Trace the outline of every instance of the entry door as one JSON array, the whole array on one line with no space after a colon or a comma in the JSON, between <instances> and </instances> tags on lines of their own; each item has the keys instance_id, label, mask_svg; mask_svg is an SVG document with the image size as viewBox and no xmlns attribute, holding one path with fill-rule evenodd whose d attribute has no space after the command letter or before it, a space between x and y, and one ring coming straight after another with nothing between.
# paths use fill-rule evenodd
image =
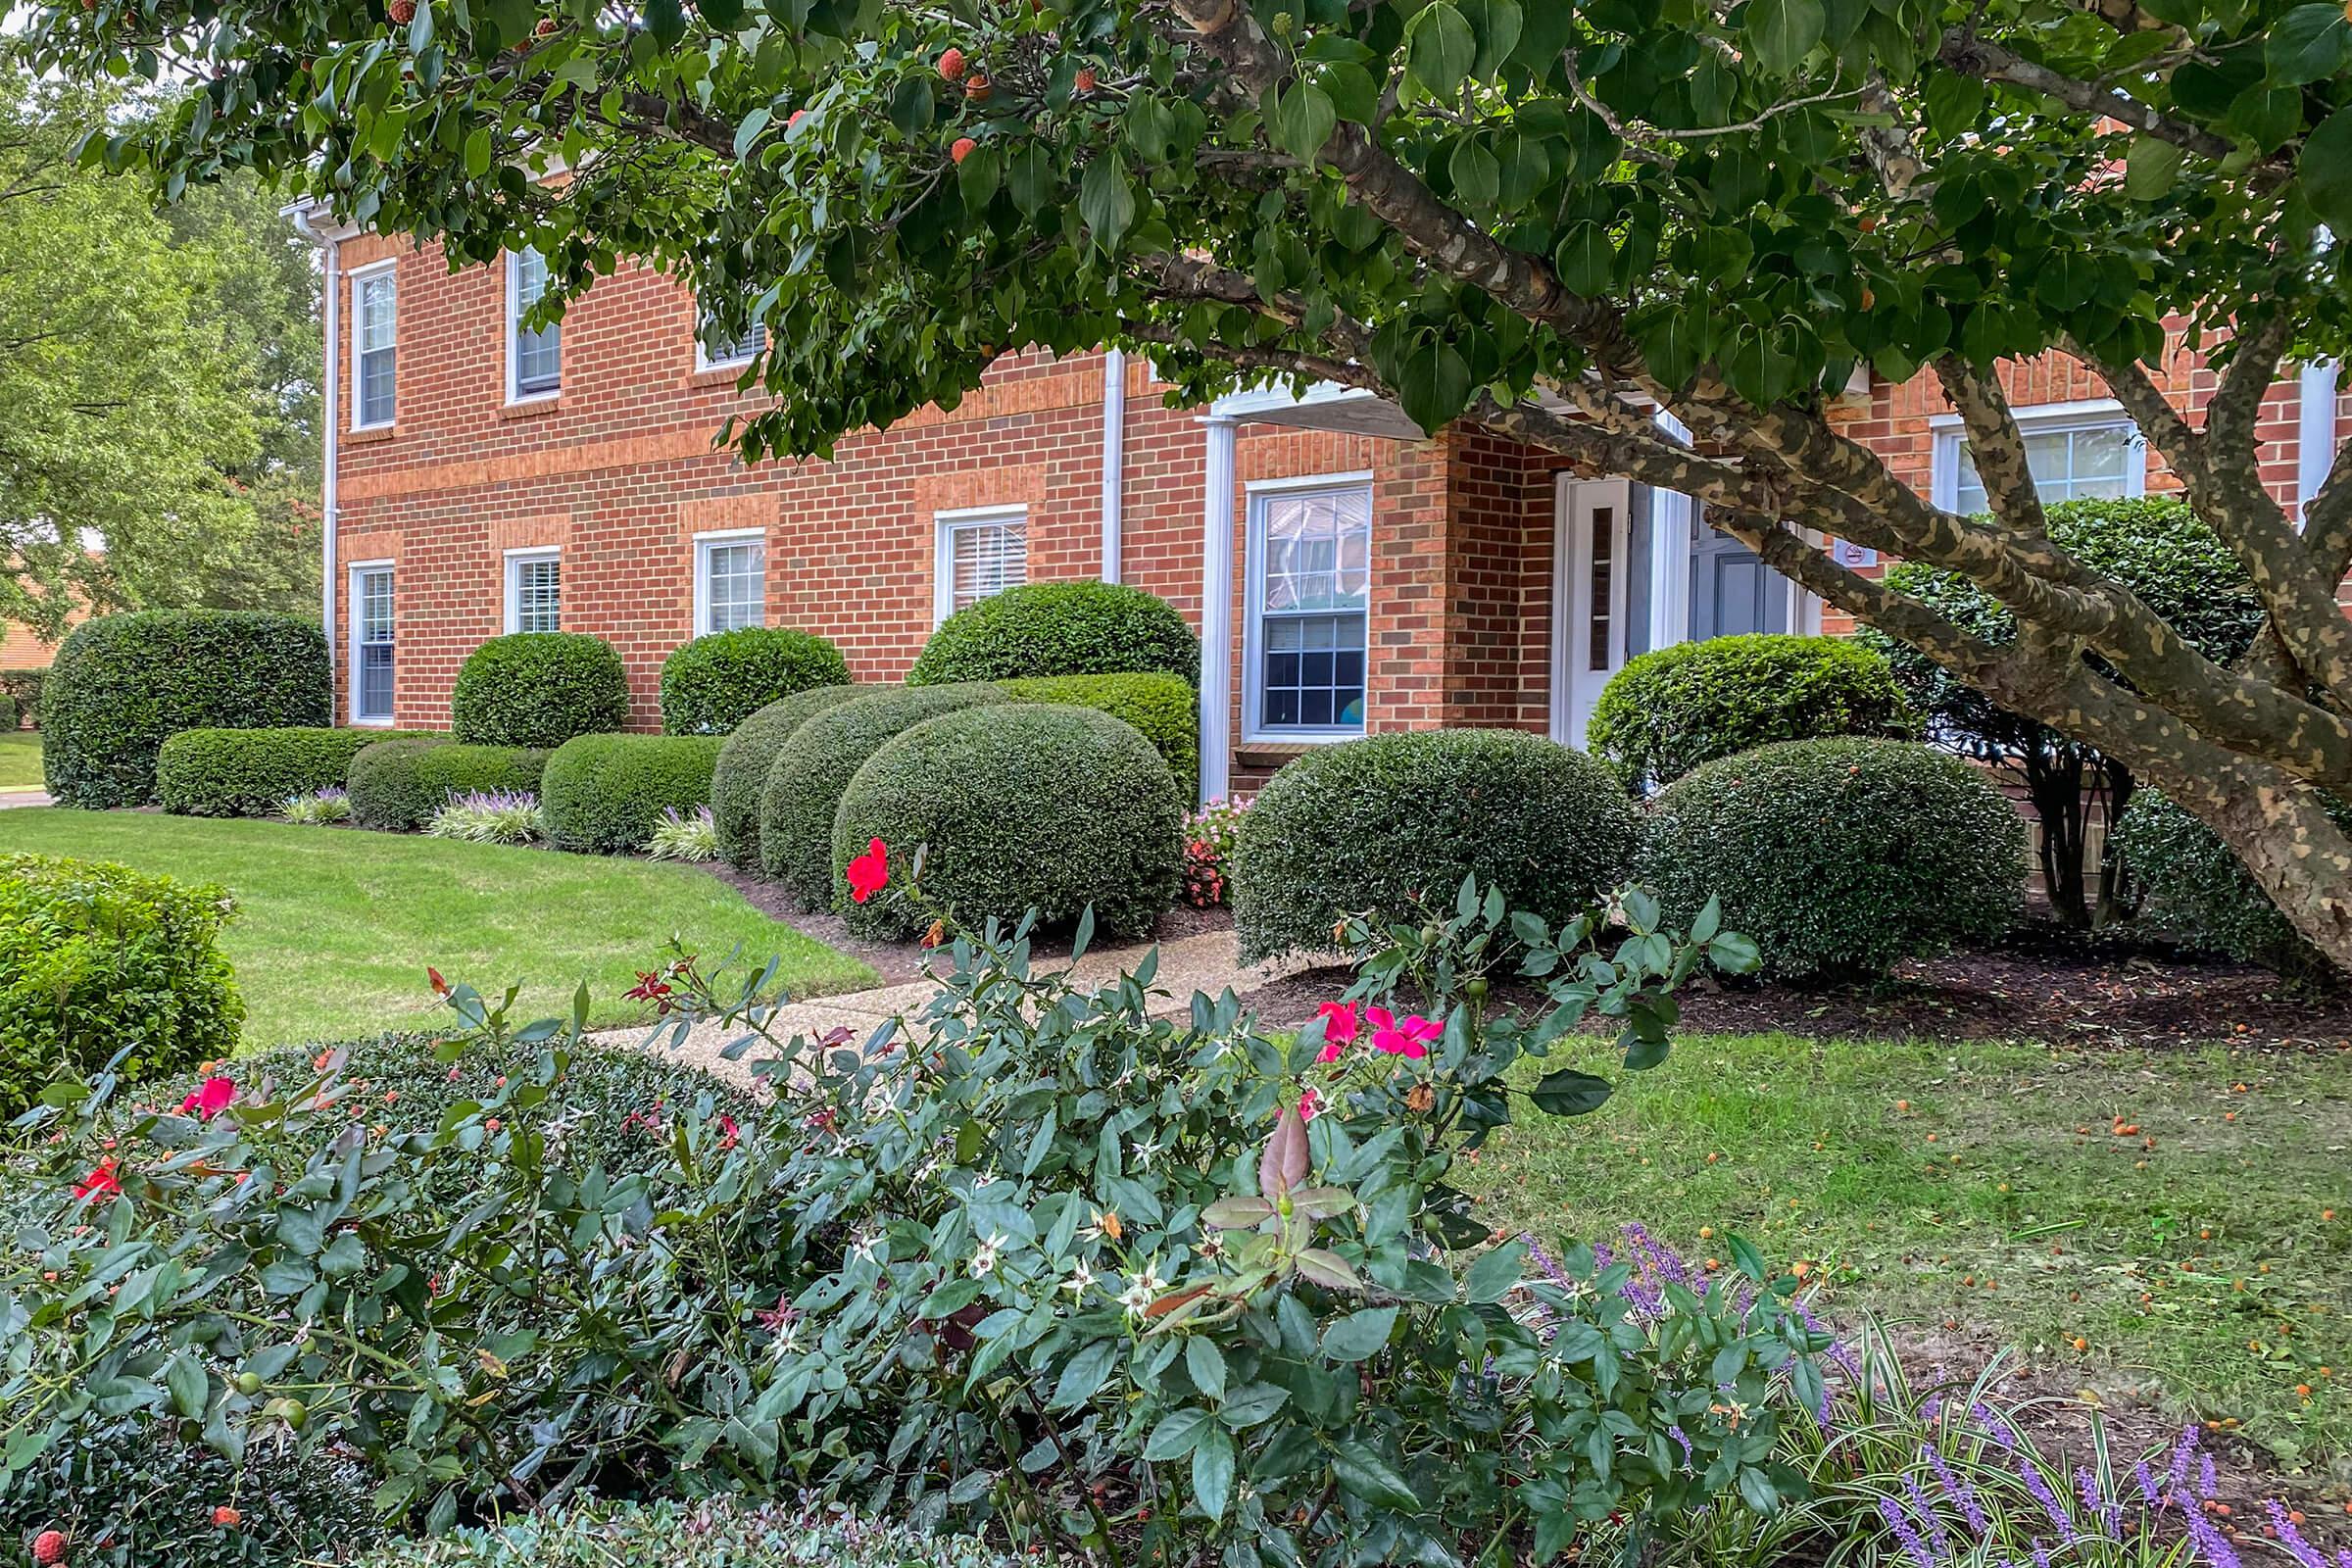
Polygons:
<instances>
[{"instance_id":1,"label":"entry door","mask_svg":"<svg viewBox=\"0 0 2352 1568\"><path fill-rule=\"evenodd\" d=\"M1765 565L1744 544L1702 524L1692 540L1690 636L1693 640L1754 632L1782 633L1789 629L1790 582Z\"/></svg>"},{"instance_id":2,"label":"entry door","mask_svg":"<svg viewBox=\"0 0 2352 1568\"><path fill-rule=\"evenodd\" d=\"M1627 656L1627 613L1632 485L1625 479L1582 480L1562 477L1558 493L1551 731L1554 739L1582 748L1592 708L1612 675L1623 666Z\"/></svg>"}]
</instances>

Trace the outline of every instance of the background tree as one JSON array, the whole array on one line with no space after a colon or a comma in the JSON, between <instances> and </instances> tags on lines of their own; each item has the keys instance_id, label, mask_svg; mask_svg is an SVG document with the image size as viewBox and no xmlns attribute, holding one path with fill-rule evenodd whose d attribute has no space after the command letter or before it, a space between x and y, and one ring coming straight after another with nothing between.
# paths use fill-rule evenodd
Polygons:
<instances>
[{"instance_id":1,"label":"background tree","mask_svg":"<svg viewBox=\"0 0 2352 1568\"><path fill-rule=\"evenodd\" d=\"M2129 805L2136 784L2125 763L2032 717L2003 708L1917 649L1867 627L1863 637L1886 654L1912 702L1929 720L1930 737L1940 745L2019 776L2041 827L2037 856L2052 912L2063 925L2102 925L2129 912L2131 900L2113 827ZM2226 665L2241 658L2262 628L2265 610L2243 567L2183 502L2165 497L2129 500L2082 500L2048 508L2050 538L2086 565L2130 587L2206 657ZM2014 615L1980 586L1956 572L1907 561L1886 571L1886 587L1924 604L1991 647L2014 645L2019 630ZM2096 870L2087 862L2089 817L2094 809L2108 827Z\"/></svg>"},{"instance_id":2,"label":"background tree","mask_svg":"<svg viewBox=\"0 0 2352 1568\"><path fill-rule=\"evenodd\" d=\"M318 603L316 272L255 175L235 174L159 215L145 190L74 164L74 145L91 121L131 111L108 93L43 85L14 65L0 66L0 616L56 636L73 605L307 609Z\"/></svg>"},{"instance_id":3,"label":"background tree","mask_svg":"<svg viewBox=\"0 0 2352 1568\"><path fill-rule=\"evenodd\" d=\"M720 302L724 331L762 319L773 346L758 372L780 398L734 428L746 456L825 450L840 433L966 394L1004 345L1144 347L1189 398L1267 375L1327 379L1391 395L1426 429L1468 417L1592 467L1690 494L1772 565L1989 695L2152 778L2223 836L2316 946L2352 964L2352 846L2324 804L2352 785L2352 629L2334 600L2352 554L2352 459L2343 459L2297 527L2259 482L2256 413L2284 357L2344 349L2352 291L2321 225L2352 233L2352 24L2333 0L647 0L640 11L560 0L80 0L31 6L24 24L40 62L74 76L185 74L200 83L167 122L93 139L110 168L147 170L169 198L240 166L305 185L352 220L444 238L460 263L531 242L552 261L550 314L623 255L666 265ZM1996 373L2002 363L2055 348L2103 375L2263 597L2267 625L2245 662L2213 661L2142 598L2051 540ZM1931 367L1964 417L1992 514L1969 518L1935 508L1837 427L1831 408L1858 366L1897 379ZM2004 646L1830 557L1830 535L1958 572L2001 603L2020 629ZM2220 381L2196 419L2166 403L2157 376L2182 333L2219 348ZM1697 435L1688 446L1651 419L1660 404ZM530 177L560 154L569 178Z\"/></svg>"}]
</instances>

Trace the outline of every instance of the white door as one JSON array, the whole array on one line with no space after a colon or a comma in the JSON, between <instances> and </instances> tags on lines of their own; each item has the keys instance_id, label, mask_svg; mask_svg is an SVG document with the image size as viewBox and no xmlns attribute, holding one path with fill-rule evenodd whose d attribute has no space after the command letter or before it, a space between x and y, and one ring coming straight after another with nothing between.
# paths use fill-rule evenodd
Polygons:
<instances>
[{"instance_id":1,"label":"white door","mask_svg":"<svg viewBox=\"0 0 2352 1568\"><path fill-rule=\"evenodd\" d=\"M1582 480L1562 475L1557 490L1551 724L1552 738L1579 748L1584 745L1587 723L1602 689L1626 661L1631 485L1626 479Z\"/></svg>"}]
</instances>

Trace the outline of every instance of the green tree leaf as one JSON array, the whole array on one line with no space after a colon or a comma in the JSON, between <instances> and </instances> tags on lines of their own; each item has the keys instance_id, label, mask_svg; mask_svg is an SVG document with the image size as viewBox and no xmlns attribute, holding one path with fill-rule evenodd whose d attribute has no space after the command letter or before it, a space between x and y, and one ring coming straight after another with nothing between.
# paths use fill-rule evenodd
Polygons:
<instances>
[{"instance_id":1,"label":"green tree leaf","mask_svg":"<svg viewBox=\"0 0 2352 1568\"><path fill-rule=\"evenodd\" d=\"M1126 167L1115 153L1098 156L1087 168L1080 184L1079 210L1099 244L1105 250L1113 249L1134 223L1136 206Z\"/></svg>"},{"instance_id":2,"label":"green tree leaf","mask_svg":"<svg viewBox=\"0 0 2352 1568\"><path fill-rule=\"evenodd\" d=\"M1452 98L1470 74L1478 57L1478 41L1469 24L1450 0L1438 0L1414 18L1407 30L1409 79L1427 95L1443 100Z\"/></svg>"},{"instance_id":3,"label":"green tree leaf","mask_svg":"<svg viewBox=\"0 0 2352 1568\"><path fill-rule=\"evenodd\" d=\"M2270 81L2282 86L2296 86L2328 78L2352 62L2352 20L2341 6L2325 2L2295 6L2270 25L2264 49Z\"/></svg>"},{"instance_id":4,"label":"green tree leaf","mask_svg":"<svg viewBox=\"0 0 2352 1568\"><path fill-rule=\"evenodd\" d=\"M1332 1359L1345 1362L1357 1362L1368 1358L1387 1346L1399 1311L1395 1305L1356 1310L1332 1323L1324 1332L1321 1341L1323 1352Z\"/></svg>"},{"instance_id":5,"label":"green tree leaf","mask_svg":"<svg viewBox=\"0 0 2352 1568\"><path fill-rule=\"evenodd\" d=\"M1278 148L1302 161L1314 162L1332 135L1339 120L1331 97L1320 87L1310 82L1295 81L1276 99L1268 127Z\"/></svg>"},{"instance_id":6,"label":"green tree leaf","mask_svg":"<svg viewBox=\"0 0 2352 1568\"><path fill-rule=\"evenodd\" d=\"M1746 32L1753 44L1759 64L1776 75L1789 75L1823 38L1827 19L1821 0L1749 0L1746 17Z\"/></svg>"},{"instance_id":7,"label":"green tree leaf","mask_svg":"<svg viewBox=\"0 0 2352 1568\"><path fill-rule=\"evenodd\" d=\"M2296 166L2303 191L2315 214L2339 235L2352 234L2352 107L2340 108L2306 137Z\"/></svg>"}]
</instances>

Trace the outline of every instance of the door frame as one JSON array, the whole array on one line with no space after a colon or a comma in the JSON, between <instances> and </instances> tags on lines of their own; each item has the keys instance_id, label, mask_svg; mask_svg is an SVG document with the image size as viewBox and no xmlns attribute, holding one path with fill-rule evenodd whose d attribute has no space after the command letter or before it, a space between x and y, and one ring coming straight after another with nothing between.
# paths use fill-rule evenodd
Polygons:
<instances>
[{"instance_id":1,"label":"door frame","mask_svg":"<svg viewBox=\"0 0 2352 1568\"><path fill-rule=\"evenodd\" d=\"M1550 657L1549 732L1553 740L1579 747L1584 739L1575 720L1584 698L1597 699L1599 687L1627 661L1627 607L1629 602L1632 482L1625 478L1586 479L1562 472L1555 483L1553 600ZM1591 579L1593 554L1592 514L1597 506L1613 504L1609 626L1609 672L1581 671L1571 654L1571 636L1589 626L1592 612Z\"/></svg>"}]
</instances>

